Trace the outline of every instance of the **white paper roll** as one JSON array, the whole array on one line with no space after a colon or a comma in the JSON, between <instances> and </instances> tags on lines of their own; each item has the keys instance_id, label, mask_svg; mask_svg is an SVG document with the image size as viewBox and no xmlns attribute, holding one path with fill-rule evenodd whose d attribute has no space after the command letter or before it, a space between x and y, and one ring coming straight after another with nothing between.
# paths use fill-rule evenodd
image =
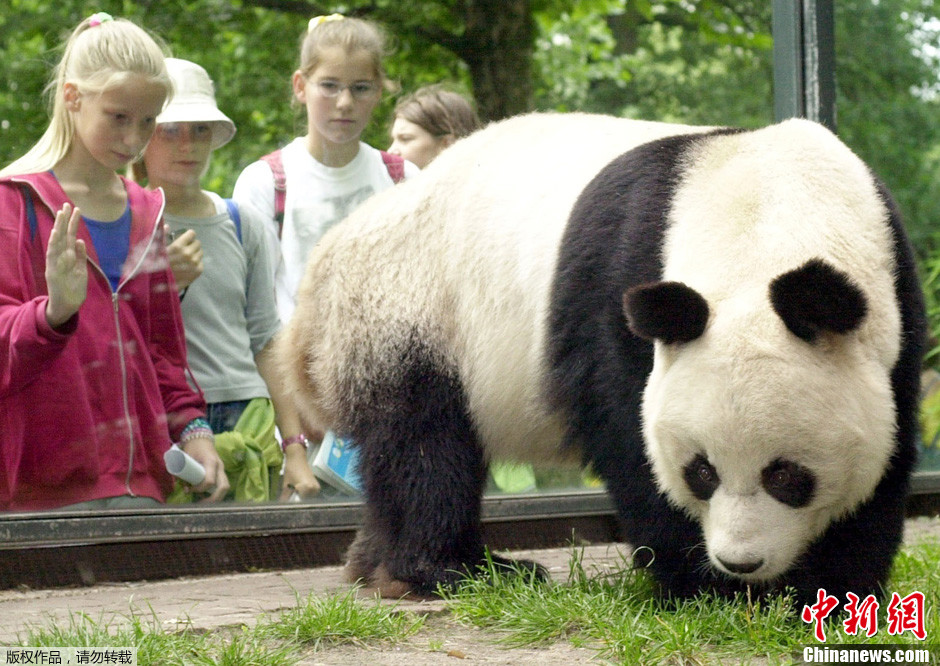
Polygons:
<instances>
[{"instance_id":1,"label":"white paper roll","mask_svg":"<svg viewBox=\"0 0 940 666\"><path fill-rule=\"evenodd\" d=\"M167 470L173 475L194 486L199 485L205 479L205 469L201 464L181 449L175 443L164 453L164 458Z\"/></svg>"}]
</instances>

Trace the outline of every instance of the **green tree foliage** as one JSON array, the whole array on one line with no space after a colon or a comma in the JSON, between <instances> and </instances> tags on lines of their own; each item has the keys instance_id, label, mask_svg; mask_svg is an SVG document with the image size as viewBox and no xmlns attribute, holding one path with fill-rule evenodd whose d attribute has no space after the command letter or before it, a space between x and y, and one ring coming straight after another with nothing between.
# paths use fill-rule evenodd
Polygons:
<instances>
[{"instance_id":1,"label":"green tree foliage","mask_svg":"<svg viewBox=\"0 0 940 666\"><path fill-rule=\"evenodd\" d=\"M940 212L940 163L937 158L940 147L940 61L937 50L940 46L940 15L932 0L857 0L851 3L836 2L837 44L837 123L841 137L870 164L893 192L916 246L924 253L936 242Z\"/></svg>"},{"instance_id":2,"label":"green tree foliage","mask_svg":"<svg viewBox=\"0 0 940 666\"><path fill-rule=\"evenodd\" d=\"M484 118L495 119L532 109L587 110L640 118L753 127L773 121L771 3L741 0L373 0L307 2L303 0L100 0L94 3L77 0L8 0L8 8L0 14L0 59L4 64L0 89L0 161L6 163L28 149L48 123L42 91L63 39L83 16L98 10L133 19L163 39L174 55L200 61L216 80L220 105L239 127L234 141L216 153L205 185L229 193L240 168L303 131L302 113L291 104L290 75L297 65L299 41L310 16L338 12L370 18L386 26L393 51L385 65L405 92L429 82L445 81L473 95ZM940 106L938 99L938 19L932 0L837 0L838 120L840 133L875 169L894 191L921 251L928 249L940 200ZM379 147L387 146L388 118L396 97L385 96L364 139Z\"/></svg>"},{"instance_id":3,"label":"green tree foliage","mask_svg":"<svg viewBox=\"0 0 940 666\"><path fill-rule=\"evenodd\" d=\"M769 3L737 2L702 2L607 2L606 12L591 11L579 3L559 15L539 14L540 35L535 54L539 84L536 90L536 106L541 109L584 110L638 118L704 124L759 126L773 121L771 12Z\"/></svg>"}]
</instances>

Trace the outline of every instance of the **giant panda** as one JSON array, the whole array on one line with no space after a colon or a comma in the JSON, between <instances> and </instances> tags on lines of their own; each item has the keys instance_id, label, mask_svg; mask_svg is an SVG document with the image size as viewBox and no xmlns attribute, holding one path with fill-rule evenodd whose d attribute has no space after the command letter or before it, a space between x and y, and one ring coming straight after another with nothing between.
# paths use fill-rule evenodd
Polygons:
<instances>
[{"instance_id":1,"label":"giant panda","mask_svg":"<svg viewBox=\"0 0 940 666\"><path fill-rule=\"evenodd\" d=\"M914 460L915 412L926 319L912 252L891 197L862 161L823 126L798 118L756 130L696 127L581 114L530 114L495 123L449 148L419 176L374 197L325 235L311 253L294 315L277 341L277 357L307 427L348 435L358 445L366 515L347 558L347 575L391 594L432 595L485 560L480 515L487 463L492 459L589 463L606 482L638 564L649 568L662 594L679 599L705 591L770 593L788 589L807 602L822 588L835 595L880 593L901 539L905 497Z\"/></svg>"}]
</instances>

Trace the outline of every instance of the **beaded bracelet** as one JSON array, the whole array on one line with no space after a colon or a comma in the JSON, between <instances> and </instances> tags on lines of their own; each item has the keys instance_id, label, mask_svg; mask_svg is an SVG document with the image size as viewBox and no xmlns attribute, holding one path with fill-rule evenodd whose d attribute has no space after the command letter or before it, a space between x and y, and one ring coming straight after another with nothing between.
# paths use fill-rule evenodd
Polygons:
<instances>
[{"instance_id":1,"label":"beaded bracelet","mask_svg":"<svg viewBox=\"0 0 940 666\"><path fill-rule=\"evenodd\" d=\"M214 439L214 434L208 422L202 418L195 418L182 431L180 439L180 444L199 438L203 438Z\"/></svg>"},{"instance_id":2,"label":"beaded bracelet","mask_svg":"<svg viewBox=\"0 0 940 666\"><path fill-rule=\"evenodd\" d=\"M309 449L309 445L310 443L305 434L301 433L282 440L281 445L282 451L286 453L287 447L292 444L297 443L302 444L305 450Z\"/></svg>"}]
</instances>

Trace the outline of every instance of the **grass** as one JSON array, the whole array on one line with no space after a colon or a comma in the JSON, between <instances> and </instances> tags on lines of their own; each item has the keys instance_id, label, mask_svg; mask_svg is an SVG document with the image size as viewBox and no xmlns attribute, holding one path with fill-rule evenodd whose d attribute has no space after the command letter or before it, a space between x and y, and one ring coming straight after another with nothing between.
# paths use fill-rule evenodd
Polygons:
<instances>
[{"instance_id":1,"label":"grass","mask_svg":"<svg viewBox=\"0 0 940 666\"><path fill-rule=\"evenodd\" d=\"M287 640L318 649L323 646L345 643L360 645L378 642L398 642L414 634L421 629L426 616L400 612L376 599L369 604L356 600L356 591L353 587L347 594L324 597L309 596L305 601L298 600L297 608L286 611L262 627L261 632L277 639Z\"/></svg>"},{"instance_id":2,"label":"grass","mask_svg":"<svg viewBox=\"0 0 940 666\"><path fill-rule=\"evenodd\" d=\"M360 645L400 642L420 629L425 616L401 612L376 600L368 604L355 599L355 588L344 594L318 598L312 596L276 616L262 617L254 627L243 626L211 632L195 630L187 623L181 623L182 630L166 630L155 616L147 617L134 613L127 617L93 618L85 614L73 613L65 625L53 623L28 629L20 641L20 645L34 647L138 647L137 666L289 666L296 664L302 651L345 643Z\"/></svg>"},{"instance_id":3,"label":"grass","mask_svg":"<svg viewBox=\"0 0 940 666\"><path fill-rule=\"evenodd\" d=\"M545 646L562 640L594 651L600 660L629 665L770 664L794 664L803 646L817 645L812 626L801 621L783 597L757 601L743 597L730 601L705 595L679 604L668 605L655 599L648 576L624 563L611 572L590 571L582 560L583 552L573 548L567 583L541 583L528 574L493 575L485 579L469 579L447 596L448 620L485 629L488 639L502 647ZM256 624L205 632L184 623L173 629L162 627L155 614L105 619L74 613L66 624L30 628L19 643L24 646L120 647L137 646L139 665L285 666L299 662L301 654L340 644L368 647L398 643L421 633L427 616L402 611L384 602L358 600L354 589L346 593L322 597L297 598L296 606L275 615L260 617ZM826 624L827 644L910 644L918 641L909 633L893 636L887 633L886 610L892 591L904 596L916 590L925 593L927 643L935 643L940 635L940 620L936 611L940 598L940 542L925 542L904 548L896 560L886 597L879 610L879 632L873 637L846 635L842 629L844 599ZM434 636L428 640L428 652L440 651L444 644Z\"/></svg>"},{"instance_id":4,"label":"grass","mask_svg":"<svg viewBox=\"0 0 940 666\"><path fill-rule=\"evenodd\" d=\"M95 619L83 614L72 614L66 627L51 625L28 631L21 645L33 647L137 647L137 665L143 666L290 666L296 663L293 646L266 643L257 632L243 627L227 632L207 633L185 629L181 631L167 631L155 620L133 615L126 621L119 617Z\"/></svg>"},{"instance_id":5,"label":"grass","mask_svg":"<svg viewBox=\"0 0 940 666\"><path fill-rule=\"evenodd\" d=\"M568 585L548 584L527 580L525 576L511 577L497 575L467 581L448 596L450 613L459 621L490 630L507 646L546 644L565 639L578 646L593 648L600 658L622 664L698 664L727 663L788 664L798 660L803 647L817 645L812 626L799 619L787 598L777 597L759 601L741 597L731 601L707 595L673 605L654 599L648 575L625 564L618 571L603 575L590 575L576 551L572 558ZM940 636L940 622L936 610L940 597L940 543L923 543L903 549L896 560L886 597L879 610L879 631L874 637L846 635L841 624L847 616L843 610L844 598L826 623L827 644L909 644L919 642L910 632L888 635L886 611L892 591L903 597L914 591L924 592L928 643Z\"/></svg>"}]
</instances>

